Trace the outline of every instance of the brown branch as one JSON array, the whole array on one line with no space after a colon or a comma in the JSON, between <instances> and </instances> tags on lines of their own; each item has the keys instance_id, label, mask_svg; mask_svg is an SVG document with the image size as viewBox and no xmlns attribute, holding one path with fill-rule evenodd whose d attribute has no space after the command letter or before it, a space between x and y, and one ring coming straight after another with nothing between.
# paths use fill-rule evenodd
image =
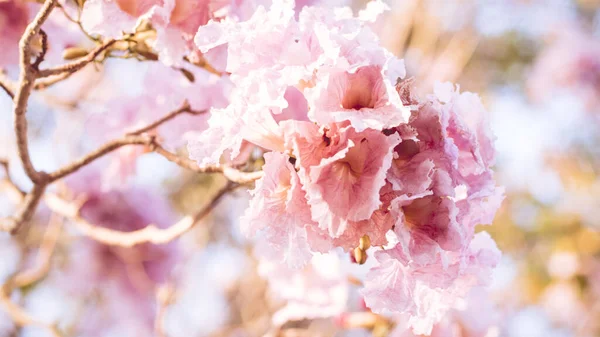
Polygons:
<instances>
[{"instance_id":1,"label":"brown branch","mask_svg":"<svg viewBox=\"0 0 600 337\"><path fill-rule=\"evenodd\" d=\"M167 159L181 167L200 173L222 173L229 180L241 184L249 183L260 179L263 175L263 171L249 172L243 172L228 166L220 165L222 166L215 166L201 167L194 161L188 158L177 155L165 149L158 144L154 144L154 151Z\"/></svg>"},{"instance_id":2,"label":"brown branch","mask_svg":"<svg viewBox=\"0 0 600 337\"><path fill-rule=\"evenodd\" d=\"M8 279L4 284L0 286L0 305L9 315L18 326L36 326L45 329L54 337L62 337L61 333L55 324L48 324L34 318L22 308L10 299L10 295L13 289L27 286L37 281L47 274L50 266L50 258L52 254L61 229L62 220L53 215L44 236L39 252L38 259L38 265L32 269L21 272Z\"/></svg>"},{"instance_id":3,"label":"brown branch","mask_svg":"<svg viewBox=\"0 0 600 337\"><path fill-rule=\"evenodd\" d=\"M228 180L240 184L245 184L257 180L262 176L262 172L243 172L227 166L200 167L192 160L178 156L168 151L158 144L154 136L145 133L174 118L178 115L184 113L198 114L203 112L192 110L186 100L181 107L152 123L146 126L104 144L95 150L49 174L35 171L30 161L23 161L24 168L28 162L32 171L30 177L34 182L34 188L24 198L16 216L9 218L0 218L0 231L8 231L14 234L22 224L30 220L47 186L55 181L75 172L94 161L111 152L127 145L139 145L148 146L154 151L168 160L181 166L199 173L223 173ZM24 137L25 142L24 149L27 150L26 137ZM25 158L29 160L28 152Z\"/></svg>"},{"instance_id":4,"label":"brown branch","mask_svg":"<svg viewBox=\"0 0 600 337\"><path fill-rule=\"evenodd\" d=\"M214 166L202 168L195 162L187 158L179 156L166 150L157 142L154 136L143 134L153 129L183 113L200 114L204 112L192 110L188 102L184 101L180 107L148 125L128 133L124 136L106 143L90 153L49 174L48 181L50 183L62 178L78 170L93 161L121 147L128 145L142 145L149 146L155 152L170 161L184 168L200 173L223 173L228 180L241 184L245 184L257 180L262 176L262 172L243 172L227 166Z\"/></svg>"},{"instance_id":5,"label":"brown branch","mask_svg":"<svg viewBox=\"0 0 600 337\"><path fill-rule=\"evenodd\" d=\"M95 150L74 161L63 167L56 170L48 175L50 183L62 178L78 170L84 166L105 155L117 149L126 145L151 145L154 141L154 137L145 135L137 135L135 136L127 136L115 139L104 144Z\"/></svg>"},{"instance_id":6,"label":"brown branch","mask_svg":"<svg viewBox=\"0 0 600 337\"><path fill-rule=\"evenodd\" d=\"M47 274L50 269L51 263L51 258L60 235L63 219L55 213L52 213L49 222L40 246L36 261L36 265L33 268L20 272L13 277L10 285L16 288L20 288L28 286L40 280Z\"/></svg>"},{"instance_id":7,"label":"brown branch","mask_svg":"<svg viewBox=\"0 0 600 337\"><path fill-rule=\"evenodd\" d=\"M21 226L21 224L28 222L32 217L46 188L47 184L45 183L34 185L31 191L25 195L20 206L15 216L7 218L0 219L0 230L7 231L14 235Z\"/></svg>"},{"instance_id":8,"label":"brown branch","mask_svg":"<svg viewBox=\"0 0 600 337\"><path fill-rule=\"evenodd\" d=\"M16 84L4 73L3 69L0 69L0 86L7 94L12 99L14 99L14 92L16 89Z\"/></svg>"},{"instance_id":9,"label":"brown branch","mask_svg":"<svg viewBox=\"0 0 600 337\"><path fill-rule=\"evenodd\" d=\"M70 77L70 76L75 73L68 72L66 72L61 74L47 78L40 79L35 82L34 90L43 90Z\"/></svg>"},{"instance_id":10,"label":"brown branch","mask_svg":"<svg viewBox=\"0 0 600 337\"><path fill-rule=\"evenodd\" d=\"M127 133L126 135L139 135L146 132L150 131L156 128L162 124L169 121L174 118L181 114L186 113L193 115L197 115L201 114L206 113L206 110L197 111L192 109L188 101L186 99L179 108L171 112L159 119L142 128Z\"/></svg>"},{"instance_id":11,"label":"brown branch","mask_svg":"<svg viewBox=\"0 0 600 337\"><path fill-rule=\"evenodd\" d=\"M75 61L59 66L53 68L45 69L39 71L39 78L47 77L55 75L60 75L64 73L71 73L71 74L76 72L95 60L95 59L118 40L108 39L100 45L91 51L84 57Z\"/></svg>"},{"instance_id":12,"label":"brown branch","mask_svg":"<svg viewBox=\"0 0 600 337\"><path fill-rule=\"evenodd\" d=\"M232 183L229 183L223 188L212 198L211 202L195 214L186 216L168 228L162 229L151 224L144 228L139 230L128 232L124 232L107 228L95 226L84 219L80 216L79 211L80 207L76 204L68 202L53 194L46 194L45 201L48 207L54 212L72 220L82 234L94 240L107 245L126 247L131 247L142 243L165 244L170 242L191 230L200 220L209 214L218 203L222 197L240 185Z\"/></svg>"},{"instance_id":13,"label":"brown branch","mask_svg":"<svg viewBox=\"0 0 600 337\"><path fill-rule=\"evenodd\" d=\"M62 335L58 329L55 324L47 324L44 322L38 320L33 317L17 304L11 301L9 293L5 286L0 286L0 304L6 313L11 317L15 324L19 326L36 326L42 328L46 330L54 337L62 337Z\"/></svg>"},{"instance_id":14,"label":"brown branch","mask_svg":"<svg viewBox=\"0 0 600 337\"><path fill-rule=\"evenodd\" d=\"M39 69L39 65L44 61L48 48L48 37L46 33L41 29L39 29L39 33L41 40L41 47L42 49L40 55L37 56L32 64L32 66L35 70Z\"/></svg>"},{"instance_id":15,"label":"brown branch","mask_svg":"<svg viewBox=\"0 0 600 337\"><path fill-rule=\"evenodd\" d=\"M32 41L39 32L41 26L48 17L55 6L57 0L47 0L44 4L33 20L27 27L19 43L20 57L20 74L16 92L14 96L14 107L13 111L14 119L14 127L17 140L18 155L29 178L36 184L42 181L43 175L36 171L32 164L29 152L27 134L27 126L26 113L29 98L37 77L38 69L34 66L37 64L31 64L32 51L31 46ZM37 60L43 59L44 47L41 54Z\"/></svg>"}]
</instances>

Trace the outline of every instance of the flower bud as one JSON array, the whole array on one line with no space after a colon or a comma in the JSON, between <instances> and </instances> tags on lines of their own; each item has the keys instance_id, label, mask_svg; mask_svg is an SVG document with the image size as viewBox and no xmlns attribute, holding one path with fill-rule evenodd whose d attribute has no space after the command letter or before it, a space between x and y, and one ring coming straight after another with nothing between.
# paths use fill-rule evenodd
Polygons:
<instances>
[{"instance_id":1,"label":"flower bud","mask_svg":"<svg viewBox=\"0 0 600 337\"><path fill-rule=\"evenodd\" d=\"M179 68L179 69L186 78L192 83L196 82L195 81L195 77L193 73L188 70L184 68Z\"/></svg>"},{"instance_id":2,"label":"flower bud","mask_svg":"<svg viewBox=\"0 0 600 337\"><path fill-rule=\"evenodd\" d=\"M80 58L85 56L89 53L86 49L79 47L69 47L71 48L66 48L63 52L63 59L68 60L72 60Z\"/></svg>"},{"instance_id":3,"label":"flower bud","mask_svg":"<svg viewBox=\"0 0 600 337\"><path fill-rule=\"evenodd\" d=\"M361 265L365 263L367 258L367 254L359 247L356 247L354 250L354 256L356 263L360 264Z\"/></svg>"},{"instance_id":4,"label":"flower bud","mask_svg":"<svg viewBox=\"0 0 600 337\"><path fill-rule=\"evenodd\" d=\"M359 240L359 246L358 246L361 250L365 251L370 248L371 245L369 236L365 234Z\"/></svg>"}]
</instances>

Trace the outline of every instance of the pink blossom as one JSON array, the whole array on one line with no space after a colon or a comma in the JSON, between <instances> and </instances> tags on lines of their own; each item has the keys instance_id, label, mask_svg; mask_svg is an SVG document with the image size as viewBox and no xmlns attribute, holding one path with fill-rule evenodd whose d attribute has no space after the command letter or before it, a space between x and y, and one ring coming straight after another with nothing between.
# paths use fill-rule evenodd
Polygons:
<instances>
[{"instance_id":1,"label":"pink blossom","mask_svg":"<svg viewBox=\"0 0 600 337\"><path fill-rule=\"evenodd\" d=\"M350 220L355 222L369 219L381 204L379 192L385 183L386 172L391 163L393 149L400 138L394 136L388 137L381 133L371 129L361 132L357 132L352 128L333 125L330 129L321 131L313 129L313 134L308 136L302 135L292 135L294 146L293 153L297 157L302 182L307 192L308 203L310 204L313 220L317 221L321 229L328 230L330 235L334 237L340 236L346 229Z\"/></svg>"},{"instance_id":2,"label":"pink blossom","mask_svg":"<svg viewBox=\"0 0 600 337\"><path fill-rule=\"evenodd\" d=\"M273 322L277 325L282 325L288 321L319 318L334 317L344 312L346 308L348 299L349 285L344 267L338 255L334 253L320 255L316 255L304 269L299 270L289 269L268 261L262 261L259 267L259 272L268 279L270 288L276 297L286 301L286 305L279 309L273 316Z\"/></svg>"},{"instance_id":3,"label":"pink blossom","mask_svg":"<svg viewBox=\"0 0 600 337\"><path fill-rule=\"evenodd\" d=\"M499 331L500 313L492 301L488 292L482 287L477 287L472 289L463 301L457 301L456 305L443 317L441 321L433 326L430 336L435 337L484 337ZM400 315L397 318L397 324L394 330L390 334L391 337L417 337L406 325L407 321L406 316Z\"/></svg>"},{"instance_id":4,"label":"pink blossom","mask_svg":"<svg viewBox=\"0 0 600 337\"><path fill-rule=\"evenodd\" d=\"M232 9L231 6L238 7L232 2L221 0L202 0L198 1L188 0L90 0L85 3L82 14L82 22L85 28L89 33L98 34L108 37L118 37L124 32L132 32L145 20L149 21L156 30L157 34L152 46L157 50L162 62L168 65L179 65L182 61L182 57L196 50L192 42L192 38L200 26L207 24L212 19L216 19L223 15L244 14L248 9L243 11Z\"/></svg>"},{"instance_id":5,"label":"pink blossom","mask_svg":"<svg viewBox=\"0 0 600 337\"><path fill-rule=\"evenodd\" d=\"M365 282L365 288L363 292L367 304L374 312L397 312L409 314L408 324L416 334L430 334L433 327L455 303L457 299L464 297L472 286L489 284L491 277L491 270L499 262L500 253L493 241L487 233L483 232L476 235L466 251L461 253L439 251L434 260L422 265L416 265L407 254L401 241L395 248L375 253L380 265L372 269Z\"/></svg>"},{"instance_id":6,"label":"pink blossom","mask_svg":"<svg viewBox=\"0 0 600 337\"><path fill-rule=\"evenodd\" d=\"M243 232L265 243L260 250L274 263L283 262L292 267L300 267L318 252L326 252L337 247L353 251L364 234L368 235L374 245L387 247L374 255L378 265L365 277L365 303L374 311L399 313L407 316L409 326L417 333L427 333L474 286L487 283L490 272L497 262L499 253L492 239L485 233L475 234L475 225L490 223L503 198L503 190L495 186L492 169L495 160L494 141L487 114L477 94L461 93L453 84L439 84L431 96L421 100L412 94L411 81L405 80L404 64L382 48L368 25L387 6L375 2L355 18L348 7L332 10L305 6L297 17L290 2L278 1L267 10L261 6L251 18L243 22L232 20L212 21L199 29L194 41L202 52L227 46L227 69L234 85L228 107L212 110L208 129L188 143L189 155L201 165L219 164L224 153L233 161L245 141L265 150L264 177L258 182L243 223Z\"/></svg>"},{"instance_id":7,"label":"pink blossom","mask_svg":"<svg viewBox=\"0 0 600 337\"><path fill-rule=\"evenodd\" d=\"M403 116L394 113L403 106L394 89L396 78L405 76L403 63L377 44L377 39L362 22L343 11L337 16L330 10L316 10L310 7L305 7L296 22L292 3L283 1L274 3L269 11L260 6L251 18L242 22L231 20L212 21L198 29L195 39L196 46L204 53L227 45L227 70L236 86L226 113L218 112L232 121L222 123L231 125L234 119L237 126L233 128L221 128L220 132L209 131L198 140L193 142L192 158L206 157L194 153L209 155L209 161L202 159L203 163L215 163L226 149L238 144L242 138L268 149L281 151L283 142L281 130L272 119L282 120L276 117L291 104L288 99L298 100L289 96L290 90L297 89L296 97L307 102L309 119L321 123L351 120L360 132L367 126L374 126L379 129L403 121ZM380 90L369 94L377 105L377 109L349 110L347 115L327 118L311 113L316 107L312 98L326 95L328 90L337 90L326 85L334 72L327 69L333 66L341 76L346 72L354 72L362 65L374 65L358 72L356 86L351 87L346 99L350 102L363 94L359 92L370 79L380 84ZM222 147L211 136L226 138L228 145ZM367 116L368 122L362 122L361 116ZM222 122L214 120L215 128ZM336 114L332 111L324 115L331 116ZM294 116L298 121L306 118ZM404 107L403 113L408 112Z\"/></svg>"},{"instance_id":8,"label":"pink blossom","mask_svg":"<svg viewBox=\"0 0 600 337\"><path fill-rule=\"evenodd\" d=\"M29 12L28 7L25 1L17 0L4 0L0 2L0 45L2 45L2 51L0 54L0 67L17 63L19 59L18 48L19 41L29 21Z\"/></svg>"},{"instance_id":9,"label":"pink blossom","mask_svg":"<svg viewBox=\"0 0 600 337\"><path fill-rule=\"evenodd\" d=\"M247 235L254 235L258 232L263 232L264 246L263 252L269 255L273 261L281 260L291 267L297 267L305 264L312 256L307 240L307 232L306 227L315 225L310 216L310 210L305 197L305 193L301 187L299 178L293 166L289 161L289 156L275 152L265 153L265 163L263 170L266 175L257 182L255 190L251 192L254 196L242 220L242 232ZM264 221L265 217L271 219L271 224Z\"/></svg>"},{"instance_id":10,"label":"pink blossom","mask_svg":"<svg viewBox=\"0 0 600 337\"><path fill-rule=\"evenodd\" d=\"M324 77L314 88L309 90L308 96L312 107L309 114L310 119L321 124L326 124L332 122L350 121L352 126L359 132L367 128L380 130L398 125L405 120L404 114L408 113L408 109L404 107L395 89L395 82L398 78L387 78L380 66L363 66L352 73L348 72L334 73Z\"/></svg>"},{"instance_id":11,"label":"pink blossom","mask_svg":"<svg viewBox=\"0 0 600 337\"><path fill-rule=\"evenodd\" d=\"M600 86L600 63L598 59L600 55L600 43L598 37L584 31L583 28L568 25L549 38L549 42L542 50L535 61L529 77L527 83L529 93L534 100L540 102L557 94L568 94L579 98L588 110L594 110L600 100L599 94Z\"/></svg>"}]
</instances>

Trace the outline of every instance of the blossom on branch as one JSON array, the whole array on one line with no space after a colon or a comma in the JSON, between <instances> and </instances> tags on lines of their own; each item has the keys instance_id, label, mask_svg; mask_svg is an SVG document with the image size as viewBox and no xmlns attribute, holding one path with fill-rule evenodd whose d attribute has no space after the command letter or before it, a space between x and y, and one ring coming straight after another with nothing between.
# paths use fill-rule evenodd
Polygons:
<instances>
[{"instance_id":1,"label":"blossom on branch","mask_svg":"<svg viewBox=\"0 0 600 337\"><path fill-rule=\"evenodd\" d=\"M386 6L381 2L372 3L356 17L349 8L304 7L297 16L290 1L275 1L268 10L260 6L248 21L214 20L199 28L195 41L201 52L209 52L215 48L227 48L227 70L234 85L228 107L211 110L208 129L188 144L189 156L201 165L214 165L237 158L243 142L254 144L265 152L264 176L258 181L242 224L243 233L260 238L257 252L265 259L297 268L312 262L316 255L340 247L348 251L358 249L363 252L357 262L362 264L369 245L362 245L365 235L373 245L380 246L375 254L376 265L365 277L364 301L376 313L396 313L406 315L408 324L418 335L427 333L473 287L489 283L491 269L498 263L500 252L487 233L474 233L477 224L490 224L503 198L504 189L496 187L491 168L495 162L494 138L489 125L488 115L477 95L461 92L451 83L437 84L433 95L421 99L412 94L411 81L407 81L403 63L382 47L368 25Z\"/></svg>"}]
</instances>

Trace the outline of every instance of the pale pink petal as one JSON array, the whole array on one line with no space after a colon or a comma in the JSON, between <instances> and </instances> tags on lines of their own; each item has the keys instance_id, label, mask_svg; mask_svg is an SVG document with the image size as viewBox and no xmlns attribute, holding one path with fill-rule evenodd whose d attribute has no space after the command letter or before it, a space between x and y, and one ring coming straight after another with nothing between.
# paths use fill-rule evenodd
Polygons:
<instances>
[{"instance_id":1,"label":"pale pink petal","mask_svg":"<svg viewBox=\"0 0 600 337\"><path fill-rule=\"evenodd\" d=\"M121 36L123 32L128 32L132 31L136 24L137 18L125 12L121 9L116 1L106 0L90 0L85 2L81 16L81 21L84 29L91 34L98 34L107 37L117 38Z\"/></svg>"},{"instance_id":2,"label":"pale pink petal","mask_svg":"<svg viewBox=\"0 0 600 337\"><path fill-rule=\"evenodd\" d=\"M362 292L367 306L375 312L394 312L408 314L408 324L415 334L430 334L433 328L455 304L457 300L465 296L473 286L489 284L492 269L499 262L500 254L494 242L487 233L483 232L476 235L468 250L464 254L452 253L444 253L427 265L414 266L400 244L393 249L377 252L376 255L379 265L371 270L365 281L365 288Z\"/></svg>"},{"instance_id":3,"label":"pale pink petal","mask_svg":"<svg viewBox=\"0 0 600 337\"><path fill-rule=\"evenodd\" d=\"M315 255L307 266L300 270L292 270L282 266L265 261L261 262L259 271L269 282L270 289L276 297L285 300L286 304L273 315L273 323L279 326L289 321L333 317L343 313L346 309L349 293L349 285L342 264L338 255L334 253Z\"/></svg>"},{"instance_id":4,"label":"pale pink petal","mask_svg":"<svg viewBox=\"0 0 600 337\"><path fill-rule=\"evenodd\" d=\"M317 226L311 220L309 208L297 174L287 155L275 152L265 153L265 164L263 168L265 175L256 183L256 187L251 193L253 197L247 210L242 220L242 232L249 236L260 235L262 244L258 246L263 255L269 256L272 261L281 261L293 268L301 267L309 260L312 254L308 245L306 227L311 226Z\"/></svg>"},{"instance_id":5,"label":"pale pink petal","mask_svg":"<svg viewBox=\"0 0 600 337\"><path fill-rule=\"evenodd\" d=\"M382 74L382 68L377 66L365 66L352 73L344 72L331 74L325 77L312 89L307 89L310 105L309 117L312 121L322 124L334 122L350 121L351 125L359 131L369 128L380 130L396 126L404 121L409 109L403 106L393 84Z\"/></svg>"},{"instance_id":6,"label":"pale pink petal","mask_svg":"<svg viewBox=\"0 0 600 337\"><path fill-rule=\"evenodd\" d=\"M385 183L385 174L391 163L393 148L399 141L399 137L388 137L379 132L372 130L366 130L361 133L357 132L350 128L341 130L341 142L337 143L335 137L322 136L314 146L323 148L327 152L330 148L336 152L330 152L330 156L324 158L318 161L310 159L310 155L318 155L318 152L306 153L299 152L305 149L298 148L299 165L307 170L306 175L301 177L306 190L314 221L318 222L320 227L329 230L331 235L335 237L343 233L349 221L359 221L369 219L373 213L381 204L379 191Z\"/></svg>"},{"instance_id":7,"label":"pale pink petal","mask_svg":"<svg viewBox=\"0 0 600 337\"><path fill-rule=\"evenodd\" d=\"M231 159L235 158L239 153L243 138L239 131L243 127L243 122L236 113L238 113L232 106L224 109L213 109L209 121L208 119L209 128L197 136L190 139L187 146L190 158L197 161L200 166L219 165L222 154L228 150L231 150Z\"/></svg>"}]
</instances>

